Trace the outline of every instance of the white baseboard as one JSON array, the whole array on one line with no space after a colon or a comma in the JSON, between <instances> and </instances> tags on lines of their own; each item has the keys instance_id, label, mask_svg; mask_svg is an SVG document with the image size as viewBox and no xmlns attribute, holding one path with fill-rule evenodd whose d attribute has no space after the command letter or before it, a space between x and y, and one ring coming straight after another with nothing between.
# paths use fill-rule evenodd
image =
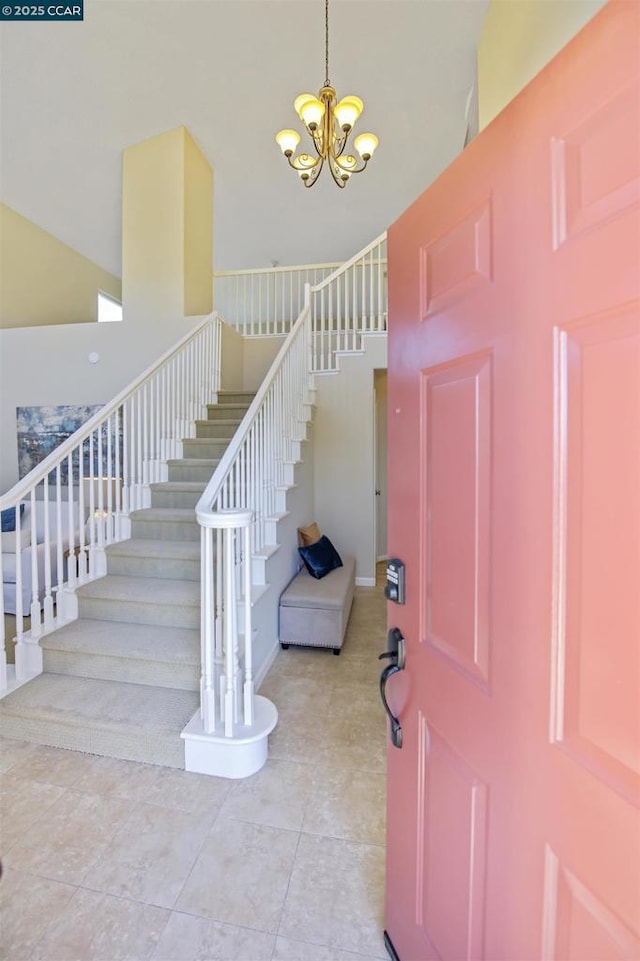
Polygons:
<instances>
[{"instance_id":1,"label":"white baseboard","mask_svg":"<svg viewBox=\"0 0 640 961\"><path fill-rule=\"evenodd\" d=\"M355 582L356 586L371 587L376 587L376 581L375 577L356 577Z\"/></svg>"},{"instance_id":2,"label":"white baseboard","mask_svg":"<svg viewBox=\"0 0 640 961\"><path fill-rule=\"evenodd\" d=\"M276 657L279 650L279 643L276 638L274 645L267 655L259 669L255 674L254 681L255 690L258 691Z\"/></svg>"}]
</instances>

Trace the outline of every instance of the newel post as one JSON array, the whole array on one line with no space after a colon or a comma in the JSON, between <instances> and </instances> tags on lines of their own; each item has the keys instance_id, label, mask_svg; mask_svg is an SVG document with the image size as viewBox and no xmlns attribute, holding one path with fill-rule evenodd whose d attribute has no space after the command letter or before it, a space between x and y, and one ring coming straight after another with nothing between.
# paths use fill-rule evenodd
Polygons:
<instances>
[{"instance_id":1,"label":"newel post","mask_svg":"<svg viewBox=\"0 0 640 961\"><path fill-rule=\"evenodd\" d=\"M190 771L232 778L246 777L261 769L267 758L268 736L277 722L277 709L268 699L254 694L253 670L250 535L253 513L249 510L203 510L197 507L196 515L201 528L201 659L200 708L182 732L185 748L185 768Z\"/></svg>"}]
</instances>

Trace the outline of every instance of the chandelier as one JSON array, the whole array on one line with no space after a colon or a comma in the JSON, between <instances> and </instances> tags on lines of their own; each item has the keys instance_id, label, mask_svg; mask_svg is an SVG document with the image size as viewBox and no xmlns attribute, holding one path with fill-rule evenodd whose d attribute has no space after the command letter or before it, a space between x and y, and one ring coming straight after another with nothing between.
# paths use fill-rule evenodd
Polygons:
<instances>
[{"instance_id":1,"label":"chandelier","mask_svg":"<svg viewBox=\"0 0 640 961\"><path fill-rule=\"evenodd\" d=\"M350 134L365 106L358 96L348 95L338 102L335 90L329 80L329 45L328 0L325 1L325 83L316 96L307 93L301 94L294 100L294 108L312 140L316 156L303 152L295 156L295 152L301 139L299 133L292 129L281 130L275 138L290 166L297 171L306 188L314 185L326 161L337 186L343 189L353 173L363 172L380 141L373 133L363 133L354 139L353 146L360 157L360 161L352 154L345 152Z\"/></svg>"}]
</instances>

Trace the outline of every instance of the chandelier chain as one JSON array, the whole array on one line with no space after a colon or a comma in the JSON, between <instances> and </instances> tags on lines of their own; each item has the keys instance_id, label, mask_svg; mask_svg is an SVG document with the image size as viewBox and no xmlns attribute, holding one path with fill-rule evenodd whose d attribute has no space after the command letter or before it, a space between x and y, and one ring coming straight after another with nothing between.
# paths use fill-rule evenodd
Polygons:
<instances>
[{"instance_id":1,"label":"chandelier chain","mask_svg":"<svg viewBox=\"0 0 640 961\"><path fill-rule=\"evenodd\" d=\"M325 0L325 78L326 76L325 86L330 86L329 75L329 9L328 11L329 4L329 0Z\"/></svg>"}]
</instances>

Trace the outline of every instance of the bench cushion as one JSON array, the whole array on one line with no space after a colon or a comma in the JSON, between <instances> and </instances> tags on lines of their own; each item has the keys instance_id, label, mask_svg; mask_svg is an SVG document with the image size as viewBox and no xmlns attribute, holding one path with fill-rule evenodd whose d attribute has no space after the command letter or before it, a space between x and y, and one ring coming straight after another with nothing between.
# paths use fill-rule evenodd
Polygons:
<instances>
[{"instance_id":1,"label":"bench cushion","mask_svg":"<svg viewBox=\"0 0 640 961\"><path fill-rule=\"evenodd\" d=\"M343 566L332 571L320 580L313 578L304 568L297 574L281 596L279 612L279 639L283 646L293 645L331 648L337 653L342 645L350 613L355 588L355 557L344 556Z\"/></svg>"},{"instance_id":2,"label":"bench cushion","mask_svg":"<svg viewBox=\"0 0 640 961\"><path fill-rule=\"evenodd\" d=\"M353 593L353 588L355 569L355 557L345 556L343 560L343 566L332 571L320 580L313 578L304 567L285 590L280 599L280 607L298 607L331 610L341 610L348 601L349 594Z\"/></svg>"}]
</instances>

